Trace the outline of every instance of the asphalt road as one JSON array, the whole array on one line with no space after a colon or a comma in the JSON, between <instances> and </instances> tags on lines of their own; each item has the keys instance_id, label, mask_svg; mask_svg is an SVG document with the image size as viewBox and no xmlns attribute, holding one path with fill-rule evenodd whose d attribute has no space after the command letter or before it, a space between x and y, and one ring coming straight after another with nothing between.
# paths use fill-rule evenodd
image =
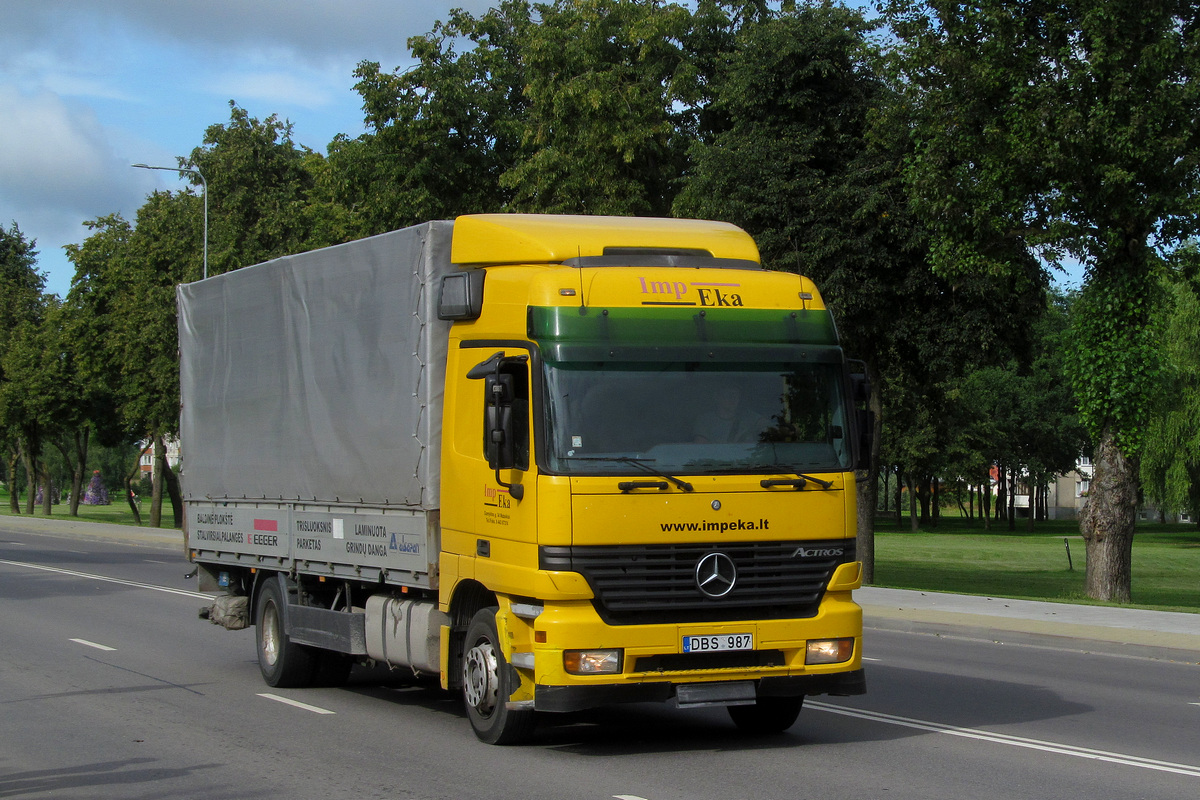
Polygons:
<instances>
[{"instance_id":1,"label":"asphalt road","mask_svg":"<svg viewBox=\"0 0 1200 800\"><path fill-rule=\"evenodd\" d=\"M196 618L201 600L176 540L167 535L94 536L40 532L0 518L0 798L474 798L702 800L883 798L1186 799L1200 798L1200 664L1090 652L1086 648L1000 643L977 637L869 627L866 643L869 694L859 698L811 698L795 727L781 737L747 738L733 728L722 709L679 711L656 705L628 706L550 719L528 747L498 748L477 743L455 698L396 674L356 672L342 689L272 690L258 676L251 631L229 632Z\"/></svg>"}]
</instances>

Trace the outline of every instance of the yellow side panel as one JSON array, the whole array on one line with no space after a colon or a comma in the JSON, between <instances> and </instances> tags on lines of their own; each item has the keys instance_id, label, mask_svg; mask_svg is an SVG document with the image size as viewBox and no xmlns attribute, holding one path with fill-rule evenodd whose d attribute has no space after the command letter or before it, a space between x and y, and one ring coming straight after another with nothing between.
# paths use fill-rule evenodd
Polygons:
<instances>
[{"instance_id":1,"label":"yellow side panel","mask_svg":"<svg viewBox=\"0 0 1200 800\"><path fill-rule=\"evenodd\" d=\"M561 215L504 214L463 215L456 218L450 259L457 264L502 264L558 262L572 258L602 255L606 247L637 248L689 248L706 250L715 257L759 261L758 250L750 236L738 227L722 222L651 218Z\"/></svg>"}]
</instances>

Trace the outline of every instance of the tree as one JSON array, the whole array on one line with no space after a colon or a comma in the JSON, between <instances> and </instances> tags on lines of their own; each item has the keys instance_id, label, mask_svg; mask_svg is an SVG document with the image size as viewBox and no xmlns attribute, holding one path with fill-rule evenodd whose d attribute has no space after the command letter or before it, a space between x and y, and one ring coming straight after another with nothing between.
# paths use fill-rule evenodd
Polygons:
<instances>
[{"instance_id":1,"label":"tree","mask_svg":"<svg viewBox=\"0 0 1200 800\"><path fill-rule=\"evenodd\" d=\"M755 235L767 267L799 271L813 278L835 314L847 351L865 360L874 390L872 405L878 419L871 476L875 476L881 458L900 467L912 489L922 492L926 519L935 478L951 467L962 436L951 424L951 391L967 366L1009 359L1029 334L1021 317L1041 308L1045 279L1034 260L1002 241L993 245L996 253L1014 263L1011 276L937 276L928 269L928 235L904 203L899 173L912 145L889 128L875 125L876 111L892 102L891 92L879 76L879 53L868 38L873 28L859 12L829 4L789 5L773 13L749 3L733 6L739 15L722 17L708 4L703 38L729 47L727 56L707 58L716 65L703 87L712 100L699 114L699 135L691 149L692 163L674 210L684 215L712 217L737 223ZM873 477L859 484L858 545L868 582L873 576L873 524L877 485ZM718 35L720 19L737 26L726 36Z\"/></svg>"},{"instance_id":2,"label":"tree","mask_svg":"<svg viewBox=\"0 0 1200 800\"><path fill-rule=\"evenodd\" d=\"M371 235L434 219L452 218L461 213L505 210L512 192L500 187L500 175L518 161L521 144L521 117L526 107L523 51L527 30L534 25L531 6L523 0L505 0L478 19L458 9L426 35L411 38L408 43L417 65L385 74L377 62L363 61L355 71L369 133L352 140L340 135L330 144L328 170L321 175L319 188L335 208L344 209L343 225L354 236Z\"/></svg>"},{"instance_id":3,"label":"tree","mask_svg":"<svg viewBox=\"0 0 1200 800\"><path fill-rule=\"evenodd\" d=\"M1162 361L1164 366L1145 440L1140 469L1145 494L1164 511L1174 513L1185 512L1200 523L1200 270L1189 279L1180 271L1165 289L1166 301L1158 310L1155 330L1161 334ZM1195 258L1194 250L1190 247L1184 254L1190 260Z\"/></svg>"},{"instance_id":4,"label":"tree","mask_svg":"<svg viewBox=\"0 0 1200 800\"><path fill-rule=\"evenodd\" d=\"M178 436L180 406L177 319L174 287L193 273L197 257L195 235L197 219L186 211L195 197L187 193L176 194L155 192L139 210L137 224L119 261L119 272L110 272L108 278L122 281L121 290L114 295L112 336L120 367L121 381L118 396L125 427L144 432L145 440L155 448L156 459L154 491L151 498L150 525L161 525L162 490L166 488L174 502L175 527L182 525L182 498L175 475L161 465L165 437Z\"/></svg>"},{"instance_id":5,"label":"tree","mask_svg":"<svg viewBox=\"0 0 1200 800\"><path fill-rule=\"evenodd\" d=\"M896 163L866 140L871 109L883 99L866 36L871 29L859 12L830 5L791 7L773 13L758 3L731 4L701 3L689 45L698 68L696 135L689 151L690 163L673 209L676 214L725 220L740 225L755 237L767 267L800 272L814 278L835 315L849 351L867 362L877 420L882 420L880 367L887 347L889 314L882 310L894 297L890 288L920 254L906 245L908 233L887 191ZM874 480L863 483L859 498L858 552L868 581L873 577Z\"/></svg>"},{"instance_id":6,"label":"tree","mask_svg":"<svg viewBox=\"0 0 1200 800\"><path fill-rule=\"evenodd\" d=\"M43 457L44 446L60 432L59 425L68 390L69 380L60 348L60 332L57 317L57 297L43 294L41 304L31 316L21 320L9 334L7 347L0 362L5 378L0 405L3 409L6 425L21 438L29 492L26 502L26 513L34 513L35 486L42 488L42 512L49 515L52 503L53 491L50 472Z\"/></svg>"},{"instance_id":7,"label":"tree","mask_svg":"<svg viewBox=\"0 0 1200 800\"><path fill-rule=\"evenodd\" d=\"M119 405L124 363L122 345L117 332L121 320L122 297L127 285L124 269L134 229L119 215L111 215L84 223L92 232L81 245L69 245L66 251L76 270L66 301L68 339L72 344L74 377L80 384L80 409L88 429L94 431L96 442L104 453L127 452L131 462L111 468L111 461L104 464L103 474L115 483L118 478L123 479L137 467L141 449L133 445L146 434L139 426L132 427L122 418ZM125 479L124 497L140 525L140 511L131 498L131 487ZM72 491L72 514L76 513L78 492Z\"/></svg>"},{"instance_id":8,"label":"tree","mask_svg":"<svg viewBox=\"0 0 1200 800\"><path fill-rule=\"evenodd\" d=\"M10 487L10 508L16 513L19 509L19 491L15 483L18 459L29 463L29 444L24 441L23 420L19 406L23 389L5 368L4 363L18 336L27 332L26 324L36 324L42 310L45 275L36 270L36 241L26 239L14 221L9 228L0 227L0 439L4 444ZM27 509L32 513L34 474L28 473L29 496Z\"/></svg>"},{"instance_id":9,"label":"tree","mask_svg":"<svg viewBox=\"0 0 1200 800\"><path fill-rule=\"evenodd\" d=\"M522 117L522 157L500 176L500 185L512 192L512 209L535 212L668 216L676 181L683 168L686 139L682 130L682 102L691 83L691 68L682 44L692 21L686 8L658 0L558 0L537 7L541 22L526 29L522 57L526 78L523 94L528 105Z\"/></svg>"},{"instance_id":10,"label":"tree","mask_svg":"<svg viewBox=\"0 0 1200 800\"><path fill-rule=\"evenodd\" d=\"M1030 355L1023 360L1013 359L1004 364L976 369L965 377L960 399L964 412L961 417L966 437L974 442L981 459L975 466L985 471L993 464L1001 465L1012 478L1023 477L1030 489L1031 502L1027 526L1032 531L1035 520L1037 494L1057 475L1072 471L1087 444L1086 435L1077 417L1074 397L1064 376L1065 341L1068 337L1067 298L1059 292L1050 297L1045 313L1027 321L1035 334ZM1009 530L1015 529L1015 519L1008 515Z\"/></svg>"},{"instance_id":11,"label":"tree","mask_svg":"<svg viewBox=\"0 0 1200 800\"><path fill-rule=\"evenodd\" d=\"M1131 0L986 0L968 6L943 0L889 0L885 14L896 36L894 85L901 100L892 110L890 125L909 134L914 150L904 172L912 207L933 231L932 260L943 273L1003 273L1010 267L989 250L996 241L1014 241L1052 260L1067 251L1087 264L1086 283L1072 313L1073 345L1068 366L1083 422L1096 442L1096 475L1080 522L1087 549L1086 591L1093 598L1128 602L1138 454L1148 416L1150 387L1155 384L1156 359L1147 328L1160 260L1154 247L1172 244L1195 230L1200 183L1200 92L1196 4L1182 0L1148 3Z\"/></svg>"},{"instance_id":12,"label":"tree","mask_svg":"<svg viewBox=\"0 0 1200 800\"><path fill-rule=\"evenodd\" d=\"M261 122L231 101L230 122L207 127L202 144L180 166L195 166L205 175L208 185L210 211L209 274L217 274L332 242L311 242L311 232L314 226L309 199L315 183L311 167L314 154L291 139L292 125L272 115ZM179 252L183 261L171 268L177 280L199 280L203 249L202 226L190 226L186 251ZM201 218L201 198L182 192L176 195L172 212ZM186 271L179 270L183 263L190 266Z\"/></svg>"},{"instance_id":13,"label":"tree","mask_svg":"<svg viewBox=\"0 0 1200 800\"><path fill-rule=\"evenodd\" d=\"M95 232L80 246L67 250L77 269L68 303L78 311L77 330L94 337L99 349L81 362L97 415L115 409L118 419L99 427L109 430L103 443L118 444L131 434L153 445L177 433L179 401L175 285L199 274L201 217L193 213L196 196L186 191L178 193L155 192L139 210L135 229L119 216L104 217L88 224ZM167 483L156 482L151 501L150 524L161 525L161 491L165 487L174 500L175 526L182 524L181 494L173 474L157 469Z\"/></svg>"}]
</instances>

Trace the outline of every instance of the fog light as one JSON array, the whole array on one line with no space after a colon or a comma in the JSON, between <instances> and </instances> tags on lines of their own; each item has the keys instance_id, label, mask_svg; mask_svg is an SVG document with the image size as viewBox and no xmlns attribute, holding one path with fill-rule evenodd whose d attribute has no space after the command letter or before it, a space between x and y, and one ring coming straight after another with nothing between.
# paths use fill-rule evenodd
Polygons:
<instances>
[{"instance_id":1,"label":"fog light","mask_svg":"<svg viewBox=\"0 0 1200 800\"><path fill-rule=\"evenodd\" d=\"M610 650L578 651L564 651L563 658L565 670L569 673L579 675L608 674L620 673L622 668L622 650L618 649Z\"/></svg>"},{"instance_id":2,"label":"fog light","mask_svg":"<svg viewBox=\"0 0 1200 800\"><path fill-rule=\"evenodd\" d=\"M810 665L819 664L830 664L843 662L848 660L852 657L854 649L854 638L843 638L842 639L820 640L812 640L807 643L805 663Z\"/></svg>"}]
</instances>

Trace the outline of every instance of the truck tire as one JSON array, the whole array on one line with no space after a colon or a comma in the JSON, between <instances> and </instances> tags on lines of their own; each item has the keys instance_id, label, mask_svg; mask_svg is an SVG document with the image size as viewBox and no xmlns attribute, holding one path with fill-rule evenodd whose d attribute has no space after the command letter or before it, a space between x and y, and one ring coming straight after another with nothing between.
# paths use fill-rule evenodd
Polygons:
<instances>
[{"instance_id":1,"label":"truck tire","mask_svg":"<svg viewBox=\"0 0 1200 800\"><path fill-rule=\"evenodd\" d=\"M803 695L793 697L759 697L753 705L729 706L727 710L734 724L742 731L754 734L771 734L782 733L794 725L798 718L803 704Z\"/></svg>"},{"instance_id":2,"label":"truck tire","mask_svg":"<svg viewBox=\"0 0 1200 800\"><path fill-rule=\"evenodd\" d=\"M270 686L280 688L299 688L311 685L316 667L316 656L312 650L291 641L285 632L283 608L286 602L277 580L273 578L263 583L256 606L256 638L258 661L264 681Z\"/></svg>"},{"instance_id":3,"label":"truck tire","mask_svg":"<svg viewBox=\"0 0 1200 800\"><path fill-rule=\"evenodd\" d=\"M469 623L463 650L463 663L462 687L465 708L475 734L483 742L500 745L515 744L525 741L531 736L535 723L534 711L530 709L510 709L506 703L514 688L512 678L515 671L509 668L502 651L495 621L497 607L488 607L477 612Z\"/></svg>"}]
</instances>

